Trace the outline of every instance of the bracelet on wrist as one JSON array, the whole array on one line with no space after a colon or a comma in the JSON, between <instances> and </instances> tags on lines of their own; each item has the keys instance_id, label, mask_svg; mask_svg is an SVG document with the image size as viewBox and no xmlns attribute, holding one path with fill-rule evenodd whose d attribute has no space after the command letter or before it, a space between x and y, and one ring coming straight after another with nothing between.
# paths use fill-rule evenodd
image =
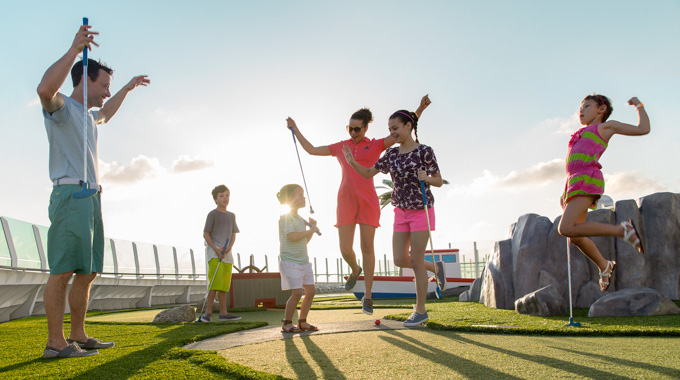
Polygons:
<instances>
[{"instance_id":1,"label":"bracelet on wrist","mask_svg":"<svg viewBox=\"0 0 680 380\"><path fill-rule=\"evenodd\" d=\"M644 104L642 103L637 104L635 105L636 109L638 109L644 107Z\"/></svg>"}]
</instances>

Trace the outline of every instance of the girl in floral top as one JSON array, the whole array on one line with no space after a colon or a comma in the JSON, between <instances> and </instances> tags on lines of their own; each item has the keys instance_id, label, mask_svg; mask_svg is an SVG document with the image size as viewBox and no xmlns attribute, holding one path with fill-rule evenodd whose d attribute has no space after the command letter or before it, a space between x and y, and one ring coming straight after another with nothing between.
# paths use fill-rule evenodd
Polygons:
<instances>
[{"instance_id":1,"label":"girl in floral top","mask_svg":"<svg viewBox=\"0 0 680 380\"><path fill-rule=\"evenodd\" d=\"M433 231L435 226L434 199L430 190L430 186L440 187L443 182L434 152L431 147L419 143L417 136L417 116L412 112L400 110L391 115L388 123L390 135L399 146L389 148L373 167L369 168L363 166L355 161L351 149L345 147L344 154L347 161L359 174L366 178L371 178L379 172L390 174L394 185L392 196L392 203L395 215L393 235L393 255L395 264L400 267L412 268L415 274L416 290L416 309L403 326L409 327L416 326L427 321L428 317L425 307L428 284L427 271L435 272L434 264L423 260L429 235L428 228L428 217ZM437 261L437 279L441 289L445 289L445 275L442 263ZM425 182L428 211L426 216L420 182Z\"/></svg>"}]
</instances>

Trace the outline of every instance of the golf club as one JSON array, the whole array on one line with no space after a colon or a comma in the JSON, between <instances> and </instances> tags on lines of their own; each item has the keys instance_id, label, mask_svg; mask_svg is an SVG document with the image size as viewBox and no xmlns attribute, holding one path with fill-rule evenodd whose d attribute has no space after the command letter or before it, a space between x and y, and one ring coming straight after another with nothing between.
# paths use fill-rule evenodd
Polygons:
<instances>
[{"instance_id":1,"label":"golf club","mask_svg":"<svg viewBox=\"0 0 680 380\"><path fill-rule=\"evenodd\" d=\"M89 117L88 110L87 89L88 69L87 63L88 63L87 51L88 49L87 45L83 50L83 101L84 113L83 136L84 153L83 154L84 175L82 183L82 190L72 194L73 199L81 199L90 197L96 194L98 190L96 189L89 189L89 185L87 181L87 156L88 140L87 142L88 121ZM83 18L83 25L88 25L88 18Z\"/></svg>"},{"instance_id":2,"label":"golf club","mask_svg":"<svg viewBox=\"0 0 680 380\"><path fill-rule=\"evenodd\" d=\"M309 200L310 208L310 213L314 215L314 211L312 207L312 204L307 187L306 181L300 157L299 152L297 145L297 142L293 128L290 128L294 142L295 147L303 179L303 181L307 195L307 199Z\"/></svg>"},{"instance_id":3,"label":"golf club","mask_svg":"<svg viewBox=\"0 0 680 380\"><path fill-rule=\"evenodd\" d=\"M314 227L307 221L303 219L305 218L302 218L302 219L307 226L311 228ZM315 233L319 236L320 236L323 234L319 231L321 230L317 230Z\"/></svg>"},{"instance_id":4,"label":"golf club","mask_svg":"<svg viewBox=\"0 0 680 380\"><path fill-rule=\"evenodd\" d=\"M424 181L420 181L421 189L423 197L425 213L428 226L428 231L432 262L434 267L436 290L435 294L439 300L441 297L441 290L438 283L436 279L438 273L437 266L435 260L431 231L431 228L429 218L426 193Z\"/></svg>"},{"instance_id":5,"label":"golf club","mask_svg":"<svg viewBox=\"0 0 680 380\"><path fill-rule=\"evenodd\" d=\"M212 278L209 285L205 296L203 305L202 310L196 322L200 322L200 318L204 315L204 313L207 303L207 298L212 286L220 265L222 263L222 259L219 259L218 263ZM226 249L230 239L226 239L225 245L224 246L222 250L222 256L224 256Z\"/></svg>"},{"instance_id":6,"label":"golf club","mask_svg":"<svg viewBox=\"0 0 680 380\"><path fill-rule=\"evenodd\" d=\"M570 254L570 243L569 238L566 238L567 244L568 271L568 278L569 282L568 286L569 292L569 309L570 315L569 322L566 326L571 326L578 327L582 324L579 322L574 322L573 320L572 307L572 296L571 277Z\"/></svg>"}]
</instances>

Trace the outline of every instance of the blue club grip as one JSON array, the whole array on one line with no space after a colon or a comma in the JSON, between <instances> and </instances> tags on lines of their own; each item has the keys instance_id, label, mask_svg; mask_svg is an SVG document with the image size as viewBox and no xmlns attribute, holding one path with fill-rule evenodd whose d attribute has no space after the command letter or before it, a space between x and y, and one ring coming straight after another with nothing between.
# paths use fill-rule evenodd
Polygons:
<instances>
[{"instance_id":1,"label":"blue club grip","mask_svg":"<svg viewBox=\"0 0 680 380\"><path fill-rule=\"evenodd\" d=\"M83 65L86 66L87 66L88 59L87 54L87 47L85 47L83 51ZM83 17L83 25L88 25L88 19L87 17Z\"/></svg>"},{"instance_id":2,"label":"blue club grip","mask_svg":"<svg viewBox=\"0 0 680 380\"><path fill-rule=\"evenodd\" d=\"M421 188L423 199L424 205L427 206L427 200L425 186L424 181L420 181Z\"/></svg>"}]
</instances>

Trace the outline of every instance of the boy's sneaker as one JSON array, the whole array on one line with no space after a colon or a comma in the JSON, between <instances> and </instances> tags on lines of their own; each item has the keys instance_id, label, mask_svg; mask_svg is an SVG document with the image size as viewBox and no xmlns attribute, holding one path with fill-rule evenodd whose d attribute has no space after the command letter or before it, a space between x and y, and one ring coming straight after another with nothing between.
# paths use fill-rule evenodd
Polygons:
<instances>
[{"instance_id":1,"label":"boy's sneaker","mask_svg":"<svg viewBox=\"0 0 680 380\"><path fill-rule=\"evenodd\" d=\"M203 315L201 315L197 321L198 322L203 322L207 323L211 321L211 320L210 316L206 316L205 314Z\"/></svg>"},{"instance_id":2,"label":"boy's sneaker","mask_svg":"<svg viewBox=\"0 0 680 380\"><path fill-rule=\"evenodd\" d=\"M360 266L358 274L355 276L349 275L347 281L345 285L345 290L347 291L351 291L355 286L359 276L360 276L362 272L362 268Z\"/></svg>"},{"instance_id":3,"label":"boy's sneaker","mask_svg":"<svg viewBox=\"0 0 680 380\"><path fill-rule=\"evenodd\" d=\"M364 314L371 315L373 314L373 304L372 299L368 299L364 297L362 297L361 302L362 306L362 310Z\"/></svg>"},{"instance_id":4,"label":"boy's sneaker","mask_svg":"<svg viewBox=\"0 0 680 380\"><path fill-rule=\"evenodd\" d=\"M406 327L415 327L423 323L428 321L429 319L427 312L423 314L418 314L417 312L413 312L411 316L405 321L403 322L403 326Z\"/></svg>"},{"instance_id":5,"label":"boy's sneaker","mask_svg":"<svg viewBox=\"0 0 680 380\"><path fill-rule=\"evenodd\" d=\"M227 315L219 315L219 320L222 321L238 321L242 319L241 317L230 313L225 314Z\"/></svg>"},{"instance_id":6,"label":"boy's sneaker","mask_svg":"<svg viewBox=\"0 0 680 380\"><path fill-rule=\"evenodd\" d=\"M436 275L436 279L438 287L442 291L446 289L446 277L444 269L444 262L440 261L435 262L435 263L437 271Z\"/></svg>"}]
</instances>

